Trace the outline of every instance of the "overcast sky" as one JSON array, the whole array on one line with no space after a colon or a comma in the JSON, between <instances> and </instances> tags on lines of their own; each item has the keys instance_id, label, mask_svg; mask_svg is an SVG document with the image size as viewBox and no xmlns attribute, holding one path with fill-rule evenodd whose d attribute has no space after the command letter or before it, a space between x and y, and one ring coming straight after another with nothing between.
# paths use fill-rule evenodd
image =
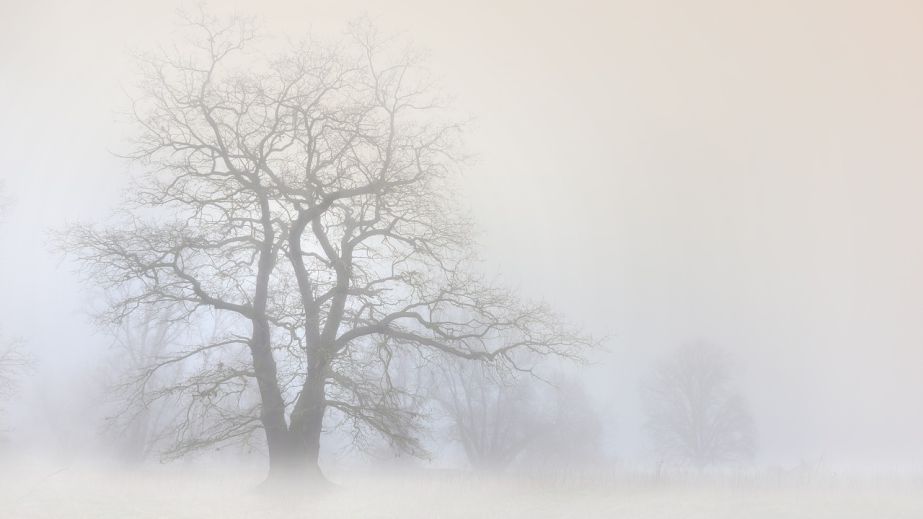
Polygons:
<instances>
[{"instance_id":1,"label":"overcast sky","mask_svg":"<svg viewBox=\"0 0 923 519\"><path fill-rule=\"evenodd\" d=\"M466 203L478 221L484 263L529 297L542 298L593 333L608 336L609 350L588 373L588 385L609 426L609 449L627 459L643 454L637 384L654 359L686 341L707 340L732 351L741 370L740 381L759 425L763 462L824 458L830 463L923 466L923 232L923 4L911 1L568 1L297 1L211 2L213 11L259 15L266 33L297 38L308 32L337 35L351 18L367 14L386 32L398 32L430 52L431 66L463 112L472 115L468 146L476 158L463 179ZM131 53L170 40L175 7L170 1L0 1L0 174L15 202L0 230L0 322L6 333L23 337L42 357L41 380L58 380L45 397L59 402L97 361L107 339L94 335L84 311L90 295L49 247L47 230L71 221L100 218L114 205L127 166L109 153L121 145L115 112L126 105L123 87L132 81Z\"/></svg>"}]
</instances>

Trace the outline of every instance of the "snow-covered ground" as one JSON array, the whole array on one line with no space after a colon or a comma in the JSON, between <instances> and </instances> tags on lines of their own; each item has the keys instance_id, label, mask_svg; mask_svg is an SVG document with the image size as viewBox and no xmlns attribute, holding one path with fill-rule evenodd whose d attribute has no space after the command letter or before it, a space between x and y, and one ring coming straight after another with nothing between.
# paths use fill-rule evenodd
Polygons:
<instances>
[{"instance_id":1,"label":"snow-covered ground","mask_svg":"<svg viewBox=\"0 0 923 519\"><path fill-rule=\"evenodd\" d=\"M263 493L253 490L260 477L255 471L230 468L205 470L175 466L153 470L128 472L72 467L63 469L50 467L4 468L0 474L0 518L91 518L108 519L151 518L475 518L753 518L849 518L874 519L923 517L923 483L909 479L865 482L838 480L807 482L777 481L770 477L735 482L731 480L655 484L642 478L580 478L575 480L550 482L533 478L475 477L461 473L425 472L371 476L341 475L335 488L321 492L307 492L297 497Z\"/></svg>"}]
</instances>

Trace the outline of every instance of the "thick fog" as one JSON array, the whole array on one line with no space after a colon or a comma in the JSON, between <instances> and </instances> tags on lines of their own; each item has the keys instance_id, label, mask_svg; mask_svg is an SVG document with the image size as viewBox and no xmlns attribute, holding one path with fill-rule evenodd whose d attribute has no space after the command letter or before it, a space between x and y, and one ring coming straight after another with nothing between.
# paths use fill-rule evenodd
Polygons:
<instances>
[{"instance_id":1,"label":"thick fog","mask_svg":"<svg viewBox=\"0 0 923 519\"><path fill-rule=\"evenodd\" d=\"M561 454L574 462L552 463L563 442L542 444L552 474L568 474L568 484L624 504L626 517L657 509L680 511L692 502L702 511L740 498L725 486L709 487L659 505L656 493L634 502L619 492L666 472L678 478L773 480L810 469L819 478L878 478L885 493L917 484L923 472L923 236L914 231L923 218L923 57L923 7L912 2L792 1L749 3L726 1L426 2L417 0L314 2L240 0L209 3L212 14L254 16L267 53L301 40L338 41L357 18L422 55L456 122L464 122L461 164L445 195L470 217L479 273L525 302L543 302L590 346L577 363L551 354L538 375L500 381L496 415L528 428L516 412L527 393L545 413L573 412L530 427L574 421L561 435L599 443L593 452ZM138 80L138 55L184 45L177 8L198 12L196 3L38 0L0 5L0 176L4 206L0 222L0 341L15 342L28 364L13 374L17 386L0 404L0 474L30 474L21 487L0 495L0 517L54 517L55 492L76 492L42 483L58 470L91 471L90 483L105 487L109 472L85 467L101 465L164 478L153 487L133 478L126 502L174 517L222 517L221 508L191 507L174 515L152 496L177 489L184 474L232 465L241 492L262 482L267 464L260 432L253 448L191 454L164 464L159 452L152 452L139 467L122 468L103 429L110 418L113 364L120 365L118 333L94 319L113 298L64 245L74 225L111 225L139 167L118 156L131 147L130 98ZM657 438L651 387L688 354L714 353L753 442L739 453L701 465L684 453L676 464ZM390 504L406 513L426 514L452 493L441 476L483 472L454 436L445 412L418 431L431 455L420 460L402 454L398 467L421 470L432 502ZM339 486L370 469L385 440L354 445L349 427L324 422L320 468ZM570 508L566 491L552 504L517 490L508 502L498 489L486 493L498 516L607 515L605 506L585 502ZM536 470L520 452L468 488L474 495ZM376 496L410 491L416 476L385 472L351 484ZM441 366L440 388L498 383L477 367L463 363ZM334 516L392 516L333 501L318 513ZM791 496L771 494L753 517L772 506L793 506ZM798 517L830 511L803 496ZM228 324L219 319L195 325L200 336ZM908 489L906 510L923 510ZM191 503L200 495L187 487L179 499ZM548 402L577 395L561 408Z\"/></svg>"}]
</instances>

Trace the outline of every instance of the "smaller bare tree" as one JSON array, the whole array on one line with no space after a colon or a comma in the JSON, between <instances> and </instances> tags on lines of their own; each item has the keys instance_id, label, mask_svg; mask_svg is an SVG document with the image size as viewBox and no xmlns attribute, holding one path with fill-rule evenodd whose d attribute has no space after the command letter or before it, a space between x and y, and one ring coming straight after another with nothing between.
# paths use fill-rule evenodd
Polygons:
<instances>
[{"instance_id":1,"label":"smaller bare tree","mask_svg":"<svg viewBox=\"0 0 923 519\"><path fill-rule=\"evenodd\" d=\"M19 378L22 372L28 368L31 364L31 358L22 350L20 341L6 340L0 347L0 399L4 400L13 396L18 386Z\"/></svg>"},{"instance_id":2,"label":"smaller bare tree","mask_svg":"<svg viewBox=\"0 0 923 519\"><path fill-rule=\"evenodd\" d=\"M566 469L581 469L602 464L604 457L602 442L603 436L603 426L581 381L577 378L559 373L550 378L549 383L539 383L537 386L544 404L541 427L537 432L535 439L529 444L520 461L523 466L531 471L540 470L559 472Z\"/></svg>"},{"instance_id":3,"label":"smaller bare tree","mask_svg":"<svg viewBox=\"0 0 923 519\"><path fill-rule=\"evenodd\" d=\"M19 378L32 366L33 358L22 349L22 343L18 340L5 338L0 330L0 405L15 395L20 381ZM4 184L0 180L0 219L4 216L8 203ZM4 410L0 406L0 414Z\"/></svg>"},{"instance_id":4,"label":"smaller bare tree","mask_svg":"<svg viewBox=\"0 0 923 519\"><path fill-rule=\"evenodd\" d=\"M387 404L378 407L393 415L392 422L401 425L390 434L385 434L343 413L332 413L330 432L339 430L350 437L348 450L363 451L374 467L391 469L413 467L420 459L427 460L432 458L427 443L434 431L430 429L433 403L432 399L431 372L426 360L399 350L393 351L382 349L384 367L375 378L370 379L377 392L386 397L378 401ZM397 442L394 437L395 432L400 434Z\"/></svg>"},{"instance_id":5,"label":"smaller bare tree","mask_svg":"<svg viewBox=\"0 0 923 519\"><path fill-rule=\"evenodd\" d=\"M689 464L700 470L712 465L743 460L752 456L755 450L755 435L753 421L743 399L733 386L730 365L727 355L721 349L705 344L695 344L679 348L673 356L662 361L642 387L642 396L647 418L645 426L662 463L676 463Z\"/></svg>"},{"instance_id":6,"label":"smaller bare tree","mask_svg":"<svg viewBox=\"0 0 923 519\"><path fill-rule=\"evenodd\" d=\"M119 458L128 463L139 463L156 453L162 462L182 457L191 451L214 445L216 450L221 450L220 442L227 440L246 452L264 446L252 438L253 420L238 415L234 409L252 405L254 388L244 382L228 385L234 390L222 393L215 390L220 383L243 378L244 368L240 367L240 352L220 350L224 346L241 341L227 327L220 314L214 313L211 318L192 322L169 306L145 306L115 322L115 352L105 380L111 398L105 431L112 439L112 443ZM214 367L204 368L204 362L210 362ZM202 438L199 443L188 438Z\"/></svg>"},{"instance_id":7,"label":"smaller bare tree","mask_svg":"<svg viewBox=\"0 0 923 519\"><path fill-rule=\"evenodd\" d=\"M544 421L536 388L529 377L517 376L501 370L489 363L473 363L454 359L448 363L439 365L435 370L433 383L437 401L449 424L454 438L463 448L467 460L474 470L503 470L515 460L538 435Z\"/></svg>"},{"instance_id":8,"label":"smaller bare tree","mask_svg":"<svg viewBox=\"0 0 923 519\"><path fill-rule=\"evenodd\" d=\"M174 321L175 316L166 309L149 306L138 310L136 315L129 315L113 329L114 351L102 378L113 401L114 410L106 421L105 434L111 438L111 444L117 457L126 463L135 464L144 461L154 450L163 425L177 409L171 409L172 400L167 398L150 401L141 398L144 389L161 387L177 380L165 380L172 375L176 379L175 373L162 371L147 373L149 366L176 350L183 331ZM138 387L140 381L144 387Z\"/></svg>"}]
</instances>

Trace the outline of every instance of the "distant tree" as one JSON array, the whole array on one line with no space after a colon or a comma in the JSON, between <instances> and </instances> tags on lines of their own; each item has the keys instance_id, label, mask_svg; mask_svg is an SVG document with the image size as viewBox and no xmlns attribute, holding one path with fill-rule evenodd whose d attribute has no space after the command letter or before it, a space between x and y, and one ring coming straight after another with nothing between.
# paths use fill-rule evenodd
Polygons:
<instances>
[{"instance_id":1,"label":"distant tree","mask_svg":"<svg viewBox=\"0 0 923 519\"><path fill-rule=\"evenodd\" d=\"M604 433L602 424L581 382L576 378L559 374L553 377L547 384L539 382L537 388L544 406L543 421L536 436L522 455L522 464L527 468L542 468L556 471L567 468L574 468L578 469L601 464L604 456L602 442Z\"/></svg>"},{"instance_id":2,"label":"distant tree","mask_svg":"<svg viewBox=\"0 0 923 519\"><path fill-rule=\"evenodd\" d=\"M380 374L387 379L386 384L392 388L391 397L396 401L391 405L396 409L400 409L404 415L405 434L416 439L417 448L410 453L387 435L373 434L363 434L364 430L356 424L333 423L331 429L350 431L352 446L363 451L375 467L392 468L412 466L420 459L429 459L432 455L424 445L424 441L432 432L430 428L432 397L429 375L426 360L396 350L391 358L385 359L386 368ZM341 415L339 419L351 419L346 415Z\"/></svg>"},{"instance_id":3,"label":"distant tree","mask_svg":"<svg viewBox=\"0 0 923 519\"><path fill-rule=\"evenodd\" d=\"M114 408L107 418L105 433L111 440L111 445L119 459L130 464L141 463L159 447L166 429L171 427L177 411L183 408L175 398L168 398L157 393L162 388L176 382L166 378L176 374L160 370L149 374L150 365L180 349L183 328L173 321L169 311L152 306L146 306L122 319L113 331L114 348L104 375L106 388Z\"/></svg>"},{"instance_id":4,"label":"distant tree","mask_svg":"<svg viewBox=\"0 0 923 519\"><path fill-rule=\"evenodd\" d=\"M463 448L468 463L476 470L501 470L507 467L537 438L546 422L534 381L529 378L499 371L490 365L465 363L454 361L442 365L434 371L434 392L441 409L448 421L452 436Z\"/></svg>"},{"instance_id":5,"label":"distant tree","mask_svg":"<svg viewBox=\"0 0 923 519\"><path fill-rule=\"evenodd\" d=\"M4 338L0 335L0 402L4 401L14 396L19 382L19 378L23 373L31 364L31 359L22 348L19 341Z\"/></svg>"},{"instance_id":6,"label":"distant tree","mask_svg":"<svg viewBox=\"0 0 923 519\"><path fill-rule=\"evenodd\" d=\"M33 359L23 348L21 341L5 337L0 326L0 406L7 400L15 395L21 377L28 369L32 365ZM8 203L4 184L0 181L0 221L1 223Z\"/></svg>"},{"instance_id":7,"label":"distant tree","mask_svg":"<svg viewBox=\"0 0 923 519\"><path fill-rule=\"evenodd\" d=\"M530 469L541 468L558 469L571 466L583 466L598 462L601 455L602 430L600 422L579 382L557 373L548 380L525 373L489 365L452 362L437 367L434 372L432 392L436 395L441 415L447 420L452 436L462 447L470 466L477 470L501 470L514 465Z\"/></svg>"},{"instance_id":8,"label":"distant tree","mask_svg":"<svg viewBox=\"0 0 923 519\"><path fill-rule=\"evenodd\" d=\"M733 386L729 361L723 350L704 344L696 344L679 348L672 356L662 361L642 387L642 396L646 414L645 427L662 462L690 464L700 470L707 466L746 459L752 456L755 450L755 435L753 422L743 399Z\"/></svg>"},{"instance_id":9,"label":"distant tree","mask_svg":"<svg viewBox=\"0 0 923 519\"><path fill-rule=\"evenodd\" d=\"M221 312L229 325L217 338L157 358L147 372L184 366L183 376L158 394L184 396L188 417L212 416L209 427L178 426L172 451L175 455L226 442L249 441L258 431L264 434L270 462L270 478L295 474L320 475L318 460L322 431L333 423L348 424L381 435L406 452L419 451L419 441L412 433L415 415L387 373L397 352L423 359L437 354L474 361L506 363L512 350L529 350L537 355L577 356L591 341L567 328L545 305L524 303L509 291L488 285L471 273L470 223L454 209L451 176L457 165L458 124L442 104L410 52L396 51L366 26L354 26L350 40L326 47L315 42L277 53L254 51L253 25L245 20L221 21L202 12L187 18L191 44L143 59L143 72L132 112L136 138L129 154L141 168L122 210L124 218L102 229L85 225L68 229L65 241L91 279L119 296L102 318L114 324L146 305L167 306L191 323ZM499 349L489 345L498 334L513 338Z\"/></svg>"}]
</instances>

